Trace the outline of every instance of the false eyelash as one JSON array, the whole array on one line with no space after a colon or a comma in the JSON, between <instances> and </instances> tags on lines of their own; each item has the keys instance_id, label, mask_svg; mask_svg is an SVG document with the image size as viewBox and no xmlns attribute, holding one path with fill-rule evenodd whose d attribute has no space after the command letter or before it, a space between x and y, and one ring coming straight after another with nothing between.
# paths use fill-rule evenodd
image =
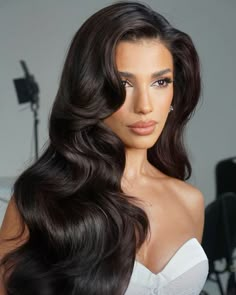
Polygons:
<instances>
[{"instance_id":1,"label":"false eyelash","mask_svg":"<svg viewBox=\"0 0 236 295\"><path fill-rule=\"evenodd\" d=\"M163 79L168 83L170 83L174 82L174 79L168 78Z\"/></svg>"},{"instance_id":2,"label":"false eyelash","mask_svg":"<svg viewBox=\"0 0 236 295\"><path fill-rule=\"evenodd\" d=\"M160 81L161 80L162 80L169 84L170 83L174 82L174 79L168 78L161 78L157 80L153 83Z\"/></svg>"},{"instance_id":3,"label":"false eyelash","mask_svg":"<svg viewBox=\"0 0 236 295\"><path fill-rule=\"evenodd\" d=\"M124 82L125 83L129 84L130 87L130 84L128 80L121 80L121 84L124 86L125 86Z\"/></svg>"},{"instance_id":4,"label":"false eyelash","mask_svg":"<svg viewBox=\"0 0 236 295\"><path fill-rule=\"evenodd\" d=\"M168 84L172 83L173 81L174 83L174 79L168 78L159 78L159 79L153 82L152 84L153 84L161 80L162 80ZM130 84L128 80L122 80L122 85L124 86L123 82L124 83Z\"/></svg>"},{"instance_id":5,"label":"false eyelash","mask_svg":"<svg viewBox=\"0 0 236 295\"><path fill-rule=\"evenodd\" d=\"M167 86L167 85L173 82L174 82L174 80L168 77L164 78L160 78L152 83L152 85L158 82L159 81L164 81L165 85L160 85L157 87L162 88L168 87Z\"/></svg>"}]
</instances>

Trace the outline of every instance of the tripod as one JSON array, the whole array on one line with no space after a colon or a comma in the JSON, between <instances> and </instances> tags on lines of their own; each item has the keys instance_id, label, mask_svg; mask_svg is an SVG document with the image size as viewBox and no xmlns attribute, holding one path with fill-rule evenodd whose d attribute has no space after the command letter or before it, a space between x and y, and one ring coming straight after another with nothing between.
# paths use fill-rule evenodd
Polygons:
<instances>
[{"instance_id":1,"label":"tripod","mask_svg":"<svg viewBox=\"0 0 236 295\"><path fill-rule=\"evenodd\" d=\"M35 153L35 160L39 159L38 158L38 127L39 121L38 117L39 103L39 89L38 85L35 80L33 75L29 74L28 68L27 67L25 61L21 60L20 63L23 69L25 76L26 77L22 78L14 79L14 83L17 94L19 104L30 102L34 120L34 131Z\"/></svg>"}]
</instances>

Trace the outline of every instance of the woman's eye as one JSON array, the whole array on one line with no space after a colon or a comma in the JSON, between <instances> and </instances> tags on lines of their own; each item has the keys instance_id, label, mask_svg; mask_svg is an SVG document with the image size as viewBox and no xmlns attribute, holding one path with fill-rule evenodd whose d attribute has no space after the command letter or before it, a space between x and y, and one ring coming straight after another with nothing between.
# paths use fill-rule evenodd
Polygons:
<instances>
[{"instance_id":1,"label":"woman's eye","mask_svg":"<svg viewBox=\"0 0 236 295\"><path fill-rule=\"evenodd\" d=\"M122 85L125 87L132 87L132 85L126 80L122 80Z\"/></svg>"},{"instance_id":2,"label":"woman's eye","mask_svg":"<svg viewBox=\"0 0 236 295\"><path fill-rule=\"evenodd\" d=\"M160 79L154 82L153 85L156 86L160 87L161 88L169 86L167 85L169 84L173 82L174 81L169 78L163 78L165 79ZM156 84L158 85L155 85Z\"/></svg>"},{"instance_id":3,"label":"woman's eye","mask_svg":"<svg viewBox=\"0 0 236 295\"><path fill-rule=\"evenodd\" d=\"M156 81L151 85L154 86L155 86L159 88L164 88L168 86L168 84L172 83L173 81L172 79L168 78L162 78L164 79L160 79ZM131 83L127 80L122 80L122 85L127 88L128 87L133 87Z\"/></svg>"}]
</instances>

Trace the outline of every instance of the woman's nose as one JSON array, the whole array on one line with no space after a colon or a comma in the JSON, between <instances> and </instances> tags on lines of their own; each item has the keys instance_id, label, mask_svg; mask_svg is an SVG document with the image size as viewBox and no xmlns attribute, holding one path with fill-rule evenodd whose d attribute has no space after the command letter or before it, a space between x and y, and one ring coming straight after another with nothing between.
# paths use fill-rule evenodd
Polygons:
<instances>
[{"instance_id":1,"label":"woman's nose","mask_svg":"<svg viewBox=\"0 0 236 295\"><path fill-rule=\"evenodd\" d=\"M153 111L153 107L150 94L149 93L147 89L142 89L144 90L139 90L136 95L134 99L134 111L137 113L141 113L145 114L149 113Z\"/></svg>"}]
</instances>

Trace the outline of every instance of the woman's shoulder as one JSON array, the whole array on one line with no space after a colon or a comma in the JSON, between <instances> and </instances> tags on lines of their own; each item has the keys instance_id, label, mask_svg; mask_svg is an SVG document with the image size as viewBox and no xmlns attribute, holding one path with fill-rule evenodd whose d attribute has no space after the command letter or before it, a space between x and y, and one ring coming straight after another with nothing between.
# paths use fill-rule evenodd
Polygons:
<instances>
[{"instance_id":1,"label":"woman's shoulder","mask_svg":"<svg viewBox=\"0 0 236 295\"><path fill-rule=\"evenodd\" d=\"M154 179L156 184L161 185L162 190L170 195L179 201L191 211L194 210L200 210L204 209L204 199L203 195L199 189L187 182L167 175L156 169L155 170L155 174Z\"/></svg>"},{"instance_id":2,"label":"woman's shoulder","mask_svg":"<svg viewBox=\"0 0 236 295\"><path fill-rule=\"evenodd\" d=\"M171 177L167 177L168 180L166 180L170 183L174 190L178 191L181 194L187 194L191 197L196 198L200 198L202 197L202 193L201 192L198 188L191 184L187 182L186 181Z\"/></svg>"},{"instance_id":3,"label":"woman's shoulder","mask_svg":"<svg viewBox=\"0 0 236 295\"><path fill-rule=\"evenodd\" d=\"M203 195L199 189L187 182L167 175L163 173L158 170L156 170L156 179L157 181L162 183L162 188L163 186L164 190L169 191L173 197L177 197L178 198L188 206L192 207L199 206L204 206L204 199Z\"/></svg>"},{"instance_id":4,"label":"woman's shoulder","mask_svg":"<svg viewBox=\"0 0 236 295\"><path fill-rule=\"evenodd\" d=\"M22 219L22 218L17 208L14 198L14 196L12 196L10 200L4 216L2 224L0 228L0 258L12 250L13 250L22 244L27 240L28 236L28 230Z\"/></svg>"},{"instance_id":5,"label":"woman's shoulder","mask_svg":"<svg viewBox=\"0 0 236 295\"><path fill-rule=\"evenodd\" d=\"M173 191L173 194L184 207L188 213L191 217L195 225L196 233L196 237L197 237L199 241L201 241L204 222L204 212L205 206L204 197L202 193L199 189L187 182L173 178L172 178L168 180L171 182L171 186Z\"/></svg>"},{"instance_id":6,"label":"woman's shoulder","mask_svg":"<svg viewBox=\"0 0 236 295\"><path fill-rule=\"evenodd\" d=\"M189 207L190 210L194 210L198 208L201 209L204 207L204 199L203 195L200 190L191 184L181 180L173 178L170 178L169 181L171 183L171 187L175 194L185 205Z\"/></svg>"},{"instance_id":7,"label":"woman's shoulder","mask_svg":"<svg viewBox=\"0 0 236 295\"><path fill-rule=\"evenodd\" d=\"M28 237L28 231L22 220L22 219L18 210L13 195L8 204L3 220L2 224L0 226L0 262L2 262L2 258L7 254L21 245L27 241ZM5 266L1 264L0 267L0 294L6 294L6 292L3 281L3 277L5 272Z\"/></svg>"}]
</instances>

